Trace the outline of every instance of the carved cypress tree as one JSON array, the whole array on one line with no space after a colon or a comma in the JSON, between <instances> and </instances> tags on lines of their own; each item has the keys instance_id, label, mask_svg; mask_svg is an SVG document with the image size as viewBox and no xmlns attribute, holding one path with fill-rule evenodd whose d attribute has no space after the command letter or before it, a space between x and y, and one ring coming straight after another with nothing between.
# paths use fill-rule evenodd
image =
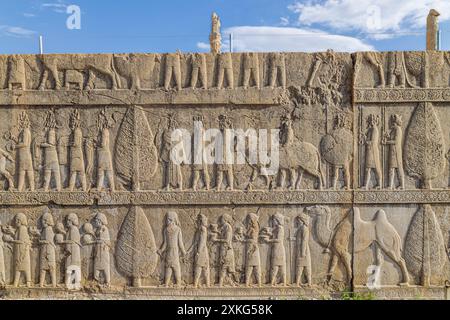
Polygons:
<instances>
[{"instance_id":1,"label":"carved cypress tree","mask_svg":"<svg viewBox=\"0 0 450 320\"><path fill-rule=\"evenodd\" d=\"M132 206L124 219L119 231L116 246L116 250L115 255L117 268L125 276L132 278L133 286L138 287L141 285L141 279L149 277L155 270L158 258L156 250L157 250L153 232L149 222L142 208L137 206Z\"/></svg>"},{"instance_id":2,"label":"carved cypress tree","mask_svg":"<svg viewBox=\"0 0 450 320\"><path fill-rule=\"evenodd\" d=\"M425 102L418 105L415 110L409 124L405 141L405 166L408 174L420 180L422 187L431 189L431 181L442 173L444 169L445 163L444 142L443 135L440 124L435 111L431 103Z\"/></svg>"}]
</instances>

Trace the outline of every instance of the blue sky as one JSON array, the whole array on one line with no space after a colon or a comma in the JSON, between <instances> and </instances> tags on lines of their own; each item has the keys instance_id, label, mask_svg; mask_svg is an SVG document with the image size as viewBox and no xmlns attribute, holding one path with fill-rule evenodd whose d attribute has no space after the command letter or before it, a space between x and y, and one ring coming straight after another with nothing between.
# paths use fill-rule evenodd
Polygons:
<instances>
[{"instance_id":1,"label":"blue sky","mask_svg":"<svg viewBox=\"0 0 450 320\"><path fill-rule=\"evenodd\" d=\"M38 0L0 0L0 53L38 53L38 35L44 35L44 52L49 53L137 52L172 52L178 49L184 52L207 51L211 12L215 11L220 15L225 49L229 46L227 34L233 33L233 51L316 51L330 48L339 51L376 50L423 50L425 42L425 18L430 8L435 8L441 12L442 50L450 50L450 0L238 0ZM68 5L78 5L81 10L81 29L70 30L65 26L69 15L66 11Z\"/></svg>"}]
</instances>

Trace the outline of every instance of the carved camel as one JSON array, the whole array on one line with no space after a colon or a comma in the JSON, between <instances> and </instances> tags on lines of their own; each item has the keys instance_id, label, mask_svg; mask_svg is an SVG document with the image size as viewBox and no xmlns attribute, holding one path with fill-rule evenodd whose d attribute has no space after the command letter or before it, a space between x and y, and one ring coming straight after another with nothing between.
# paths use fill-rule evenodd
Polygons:
<instances>
[{"instance_id":1,"label":"carved camel","mask_svg":"<svg viewBox=\"0 0 450 320\"><path fill-rule=\"evenodd\" d=\"M319 244L331 252L331 258L328 273L328 282L330 281L339 260L343 262L348 280L352 276L350 247L352 239L352 213L353 211L354 241L354 253L362 252L372 245L375 245L376 261L377 266L381 268L384 261L382 252L392 259L400 268L402 275L402 281L399 285L408 285L409 277L405 261L401 255L402 247L402 240L392 224L387 220L386 214L381 208L376 214L372 221L365 221L361 219L359 208L355 207L331 230L330 226L331 210L325 206L317 205L305 208L306 212L313 217L313 221L315 231Z\"/></svg>"}]
</instances>

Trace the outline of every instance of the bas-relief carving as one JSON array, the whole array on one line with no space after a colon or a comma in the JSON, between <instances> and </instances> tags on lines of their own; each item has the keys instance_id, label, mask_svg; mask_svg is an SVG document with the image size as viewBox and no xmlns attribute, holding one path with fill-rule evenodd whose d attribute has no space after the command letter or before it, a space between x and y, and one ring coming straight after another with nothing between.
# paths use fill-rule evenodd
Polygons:
<instances>
[{"instance_id":1,"label":"bas-relief carving","mask_svg":"<svg viewBox=\"0 0 450 320\"><path fill-rule=\"evenodd\" d=\"M4 209L0 263L6 286L23 284L49 289L56 286L79 291L94 284L103 290L119 290L125 286L152 288L191 287L197 290L211 290L215 287L255 290L294 286L331 291L366 285L368 265L381 268L381 289L398 285L441 286L447 277L446 255L449 225L445 218L448 182L445 159L449 130L445 125L448 78L431 71L440 63L447 69L447 53L357 53L355 61L355 107L352 114L350 81L352 77L350 56L329 51L310 55L281 53L205 54L86 55L72 60L65 56L11 56L6 61L7 92L29 92L41 87L43 95L60 90L93 92L92 101L102 92L160 91L176 95L191 92L202 105L183 105L161 106L145 103L140 106L118 99L114 105L97 104L14 107L0 110L7 122L0 148L0 176L4 181L1 203L13 205ZM170 135L176 127L192 132L198 120L205 126L199 130L233 128L280 129L280 168L275 176L268 176L264 166L257 165L173 163L169 155L174 145ZM204 94L219 95L228 92L248 92L248 104L252 105L253 93L286 88L287 100L265 106L220 105L204 100ZM190 154L187 145L181 151L186 160ZM307 67L293 73L297 64ZM42 204L52 204L51 210L41 208ZM58 204L71 204L72 210ZM199 142L192 137L191 147ZM224 147L236 151L234 145Z\"/></svg>"}]
</instances>

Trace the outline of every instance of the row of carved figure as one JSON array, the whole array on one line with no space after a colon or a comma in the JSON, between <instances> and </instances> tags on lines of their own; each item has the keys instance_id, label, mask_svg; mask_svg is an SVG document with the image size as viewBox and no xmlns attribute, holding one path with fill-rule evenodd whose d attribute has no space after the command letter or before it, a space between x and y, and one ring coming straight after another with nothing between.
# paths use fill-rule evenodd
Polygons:
<instances>
[{"instance_id":1,"label":"row of carved figure","mask_svg":"<svg viewBox=\"0 0 450 320\"><path fill-rule=\"evenodd\" d=\"M87 139L83 136L79 111L75 109L70 116L71 133L69 139L69 169L68 191L73 191L77 186L77 179L82 190L103 191L107 185L111 191L115 190L114 160L121 178L128 181L152 178L156 171L159 159L163 166L163 188L168 191L173 190L183 190L183 178L182 167L191 163L184 161L174 162L172 158L173 149L177 147L177 153L190 154L179 141L174 140L173 132L179 128L173 115L169 116L168 127L162 130L160 150L155 146L152 134L141 108L137 117L141 116L149 131L135 133L141 141L135 145L143 156L137 161L146 161L139 178L132 177L129 171L131 153L134 149L126 149L133 142L129 140L129 130L137 129L138 122L130 129L122 125L115 148L111 146L110 130L111 124L106 120L105 111L100 111L97 123L99 138ZM293 134L293 121L289 115L281 117L279 143L279 168L276 174L269 175L268 170L269 164L251 163L246 159L252 170L246 190L253 190L256 179L261 178L265 181L265 187L271 189L300 189L303 176L305 172L317 179L317 188L321 189L327 184L322 167L322 158L331 166L333 174L332 188L336 189L338 185L339 171L343 171L343 187L347 189L351 187L350 164L353 158L353 135L348 117L342 114L336 116L334 129L321 139L320 150L310 143L302 141ZM56 191L63 191L61 167L63 163L56 133L56 121L54 111L49 111L44 119L45 139L36 149L43 150L43 163L33 155L33 139L29 119L26 111L20 114L16 132L10 132L9 137L14 143L10 151L0 149L0 173L8 182L8 190L30 190L35 191L35 170L43 173L42 190L47 191L54 185ZM391 114L388 131L381 135L379 129L380 117L370 113L366 118L367 126L366 132L360 132L359 144L366 146L362 150L365 175L362 187L367 189L371 188L372 172L376 173L374 187L381 189L383 172L380 146L386 145L388 149L389 189L396 188L396 175L399 189L405 189L405 178L403 152L404 145L402 116L398 114ZM440 128L436 126L435 133L429 139L436 139L437 147L427 153L436 159L429 163L423 162L414 155L406 159L409 171L417 176L413 161L429 166L427 176L423 178L425 187L430 187L432 180L443 166L443 143L439 141ZM216 189L234 190L233 163L215 163ZM209 191L211 185L211 181L207 162L192 165L192 177L191 188L196 191L200 186ZM221 135L233 127L232 121L226 115L220 115L219 120ZM14 176L6 169L7 161L15 162L11 150L16 150L16 164L17 186L14 182ZM91 188L95 153L97 157L97 176L95 188ZM413 150L424 138L419 136L408 150ZM223 142L223 154L232 147ZM127 114L123 121L126 125L131 117ZM115 157L112 156L112 148L116 151ZM148 157L144 159L145 153L147 149ZM202 117L194 117L195 122ZM200 134L205 135L202 127ZM142 147L142 142L149 144Z\"/></svg>"},{"instance_id":2,"label":"row of carved figure","mask_svg":"<svg viewBox=\"0 0 450 320\"><path fill-rule=\"evenodd\" d=\"M62 222L55 223L51 212L46 212L40 217L41 229L29 226L27 216L23 213L16 214L13 220L13 226L3 226L0 247L0 281L4 286L6 273L4 257L4 246L11 243L13 252L13 267L14 273L13 286L19 286L22 275L28 288L32 286L31 269L31 248L35 243L39 246L39 286L44 287L48 273L51 286L57 287L57 252L64 257L65 275L65 286L70 289L79 289L81 284L82 253L89 255L88 259L93 261L94 279L109 286L111 278L110 271L110 236L107 224L107 217L102 213L98 212L93 220L94 226L87 221L83 226L84 235L80 236L78 215L71 213L65 217L65 226Z\"/></svg>"},{"instance_id":3,"label":"row of carved figure","mask_svg":"<svg viewBox=\"0 0 450 320\"><path fill-rule=\"evenodd\" d=\"M332 280L336 266L342 262L348 282L352 275L352 251L358 253L371 248L375 250L376 264L381 270L385 255L398 265L401 275L400 285L408 285L410 278L409 271L420 278L422 285L432 285L436 276L442 276L443 267L448 258L441 231L433 210L429 205L423 205L412 218L403 248L401 238L395 228L388 220L384 210L378 210L372 221L361 220L359 208L354 207L331 230L329 224L330 208L323 206L306 207L303 212L294 218L294 235L287 237L288 220L281 212L270 215L268 227L261 228L258 213L248 213L242 226L233 227L235 220L228 214L221 214L217 224L209 224L205 214L198 214L192 243L187 250L183 240L183 230L176 211L169 211L164 218L162 245L156 248L150 226L147 234L135 234L145 230L148 221L141 211L131 210L131 217L126 217L118 234L115 256L118 269L122 274L133 277L133 286L141 286L141 279L148 277L153 273L159 255L163 268L163 285L168 286L173 282L178 286L182 285L182 262L192 264L193 286L211 286L210 269L212 265L217 267L218 278L216 283L220 287L227 283L239 284L242 280L238 275L235 256L236 244L243 243L243 281L246 286L263 286L260 243L269 245L270 251L268 270L270 285L288 285L287 254L291 255L291 249L286 249L286 242L293 243L293 257L288 261L294 261L295 266L291 273L294 284L312 286L310 240L315 239L331 254L327 282ZM13 226L3 226L0 249L0 281L5 282L4 244L12 244L14 277L13 285L17 287L23 274L27 286L32 286L30 253L33 242L39 246L39 283L41 287L45 285L46 275L50 274L50 282L53 287L57 286L56 269L56 252L64 252L65 286L70 289L80 289L82 276L82 261L87 254L93 261L93 279L106 286L111 284L110 256L111 252L110 236L105 215L99 212L94 216L93 225L87 221L81 228L84 234L80 235L78 216L72 212L65 217L65 226L61 223L55 223L52 214L47 211L40 217L41 229L28 226L26 214L21 213L15 214ZM416 248L425 241L432 241L427 252ZM216 261L212 261L211 254L217 248ZM130 227L128 219L141 224ZM426 219L427 230L420 232ZM313 230L317 234L314 239L310 234ZM423 267L431 263L430 269ZM354 239L354 247L349 246Z\"/></svg>"},{"instance_id":4,"label":"row of carved figure","mask_svg":"<svg viewBox=\"0 0 450 320\"><path fill-rule=\"evenodd\" d=\"M109 78L113 90L121 87L119 73L131 82L130 89L140 89L144 78L149 78L152 74L156 63L161 63L163 57L158 54L132 55L126 56L81 56L69 59L52 55L41 55L39 59L43 66L43 71L38 89L43 90L47 88L47 82L50 78L54 83L53 89L58 90L62 88L68 89L75 88L80 90L84 89L88 90L95 89L93 85L93 71L103 75ZM184 76L182 72L182 58L188 58L190 75L188 88L199 88L208 89L207 54L199 53L194 53L185 56L178 52L164 55L164 76L163 81L165 90L169 90L173 85L177 90L181 90ZM215 88L223 89L225 82L228 88L236 88L236 82L233 70L233 55L228 52L216 55L216 73ZM243 53L243 62L242 87L247 88L252 85L258 88L264 86L260 77L260 53ZM8 89L23 90L27 89L26 80L25 61L20 55L11 55L8 61ZM286 69L284 53L269 53L268 58L269 78L266 85L273 88L279 86L284 88L286 84ZM64 79L63 86L59 75L60 71L64 72ZM87 72L88 77L84 84L84 76L82 72Z\"/></svg>"}]
</instances>

